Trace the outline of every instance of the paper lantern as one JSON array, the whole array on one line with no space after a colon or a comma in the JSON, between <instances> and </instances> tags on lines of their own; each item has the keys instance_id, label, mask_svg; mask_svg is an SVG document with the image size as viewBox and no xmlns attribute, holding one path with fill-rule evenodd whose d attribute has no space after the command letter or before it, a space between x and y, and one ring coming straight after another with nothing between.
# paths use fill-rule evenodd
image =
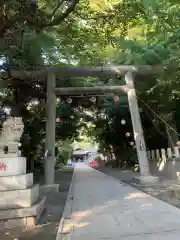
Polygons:
<instances>
[{"instance_id":1,"label":"paper lantern","mask_svg":"<svg viewBox=\"0 0 180 240\"><path fill-rule=\"evenodd\" d=\"M122 126L123 125L127 124L126 123L126 122L123 118L121 121Z\"/></svg>"},{"instance_id":2,"label":"paper lantern","mask_svg":"<svg viewBox=\"0 0 180 240\"><path fill-rule=\"evenodd\" d=\"M93 97L89 100L94 103L96 102L96 97Z\"/></svg>"},{"instance_id":3,"label":"paper lantern","mask_svg":"<svg viewBox=\"0 0 180 240\"><path fill-rule=\"evenodd\" d=\"M56 122L58 123L62 120L60 118L56 118Z\"/></svg>"},{"instance_id":4,"label":"paper lantern","mask_svg":"<svg viewBox=\"0 0 180 240\"><path fill-rule=\"evenodd\" d=\"M69 104L72 103L72 99L70 98L68 98L67 101Z\"/></svg>"},{"instance_id":5,"label":"paper lantern","mask_svg":"<svg viewBox=\"0 0 180 240\"><path fill-rule=\"evenodd\" d=\"M114 96L114 101L116 104L119 100L119 96L115 95Z\"/></svg>"}]
</instances>

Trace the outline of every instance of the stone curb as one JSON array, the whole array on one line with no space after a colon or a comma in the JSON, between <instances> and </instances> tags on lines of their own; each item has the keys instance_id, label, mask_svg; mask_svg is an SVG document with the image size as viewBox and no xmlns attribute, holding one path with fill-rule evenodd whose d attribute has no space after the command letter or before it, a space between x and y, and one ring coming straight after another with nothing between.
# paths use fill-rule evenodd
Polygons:
<instances>
[{"instance_id":1,"label":"stone curb","mask_svg":"<svg viewBox=\"0 0 180 240\"><path fill-rule=\"evenodd\" d=\"M73 184L75 177L75 170L74 170L68 194L65 205L61 220L59 225L57 233L56 240L67 240L71 239L73 228L73 226L71 222L72 209L73 197Z\"/></svg>"}]
</instances>

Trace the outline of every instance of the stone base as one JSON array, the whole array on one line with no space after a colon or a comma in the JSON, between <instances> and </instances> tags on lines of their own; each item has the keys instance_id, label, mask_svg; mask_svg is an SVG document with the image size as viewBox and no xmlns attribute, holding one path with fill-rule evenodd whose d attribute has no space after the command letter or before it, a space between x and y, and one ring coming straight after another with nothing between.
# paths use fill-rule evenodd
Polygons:
<instances>
[{"instance_id":1,"label":"stone base","mask_svg":"<svg viewBox=\"0 0 180 240\"><path fill-rule=\"evenodd\" d=\"M32 187L33 183L33 174L31 173L29 173L27 174L15 176L8 176L0 177L0 191L13 190L17 190L24 189Z\"/></svg>"},{"instance_id":2,"label":"stone base","mask_svg":"<svg viewBox=\"0 0 180 240\"><path fill-rule=\"evenodd\" d=\"M13 209L7 210L0 210L0 230L10 229L17 228L28 228L26 227L33 228L37 224L43 211L44 211L46 198L44 197L36 204L35 205L28 208Z\"/></svg>"},{"instance_id":3,"label":"stone base","mask_svg":"<svg viewBox=\"0 0 180 240\"><path fill-rule=\"evenodd\" d=\"M133 179L135 183L143 185L155 185L159 182L159 178L155 176L142 176L138 177L134 177L134 179Z\"/></svg>"},{"instance_id":4,"label":"stone base","mask_svg":"<svg viewBox=\"0 0 180 240\"><path fill-rule=\"evenodd\" d=\"M22 157L18 157L13 155L14 154L6 154L2 155L1 153L0 157L0 161L1 167L0 172L0 176L13 176L22 175L26 174L26 158ZM2 169L2 165L4 166Z\"/></svg>"},{"instance_id":5,"label":"stone base","mask_svg":"<svg viewBox=\"0 0 180 240\"><path fill-rule=\"evenodd\" d=\"M33 205L37 200L39 196L39 185L34 185L32 188L20 190L4 191L0 191L0 209L11 209L25 207L29 207Z\"/></svg>"}]
</instances>

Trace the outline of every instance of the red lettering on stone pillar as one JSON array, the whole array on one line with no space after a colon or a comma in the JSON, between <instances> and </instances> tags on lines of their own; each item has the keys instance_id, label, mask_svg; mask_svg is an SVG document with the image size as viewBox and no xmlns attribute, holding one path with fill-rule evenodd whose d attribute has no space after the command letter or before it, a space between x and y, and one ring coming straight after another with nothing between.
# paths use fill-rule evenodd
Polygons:
<instances>
[{"instance_id":1,"label":"red lettering on stone pillar","mask_svg":"<svg viewBox=\"0 0 180 240\"><path fill-rule=\"evenodd\" d=\"M4 162L0 162L0 170L5 171L7 170L7 167L5 163Z\"/></svg>"}]
</instances>

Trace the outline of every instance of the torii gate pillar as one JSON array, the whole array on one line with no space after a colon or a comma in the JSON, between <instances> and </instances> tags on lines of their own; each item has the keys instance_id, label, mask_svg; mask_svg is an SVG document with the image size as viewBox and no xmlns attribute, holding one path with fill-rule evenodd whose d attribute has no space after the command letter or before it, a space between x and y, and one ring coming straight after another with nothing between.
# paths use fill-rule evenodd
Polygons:
<instances>
[{"instance_id":1,"label":"torii gate pillar","mask_svg":"<svg viewBox=\"0 0 180 240\"><path fill-rule=\"evenodd\" d=\"M133 79L133 75L132 72L128 72L125 76L125 81L129 89L127 93L128 97L129 106L131 117L135 142L136 143L136 147L138 158L140 169L141 176L138 178L135 179L142 184L152 184L158 182L158 177L151 176L150 173L149 165L144 137L142 127L139 111L137 98Z\"/></svg>"},{"instance_id":2,"label":"torii gate pillar","mask_svg":"<svg viewBox=\"0 0 180 240\"><path fill-rule=\"evenodd\" d=\"M54 184L55 162L55 141L56 121L56 97L55 92L56 78L55 74L52 73L48 73L47 78L47 85L46 114L46 138L45 147L46 151L45 162L44 170L45 178L45 183L46 185L50 185Z\"/></svg>"}]
</instances>

